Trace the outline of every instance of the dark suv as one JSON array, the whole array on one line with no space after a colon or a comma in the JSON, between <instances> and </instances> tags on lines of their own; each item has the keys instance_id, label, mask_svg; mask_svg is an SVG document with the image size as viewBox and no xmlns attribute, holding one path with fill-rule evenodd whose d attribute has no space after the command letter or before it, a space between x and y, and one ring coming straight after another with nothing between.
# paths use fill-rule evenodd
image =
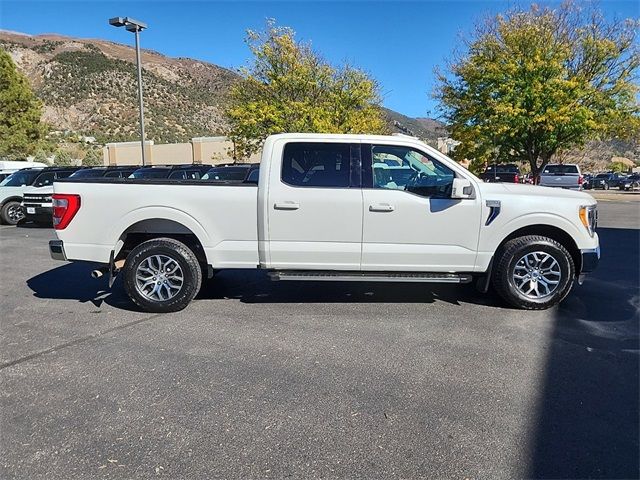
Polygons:
<instances>
[{"instance_id":1,"label":"dark suv","mask_svg":"<svg viewBox=\"0 0 640 480\"><path fill-rule=\"evenodd\" d=\"M480 176L481 179L486 182L496 182L515 183L519 183L520 179L520 172L518 167L513 164L494 164L488 166L484 172Z\"/></svg>"},{"instance_id":2,"label":"dark suv","mask_svg":"<svg viewBox=\"0 0 640 480\"><path fill-rule=\"evenodd\" d=\"M229 164L217 165L210 169L202 178L202 180L230 182L240 182L257 183L258 179L260 164L255 163L253 164Z\"/></svg>"},{"instance_id":3,"label":"dark suv","mask_svg":"<svg viewBox=\"0 0 640 480\"><path fill-rule=\"evenodd\" d=\"M199 180L213 166L209 165L185 164L187 165L163 165L143 167L139 168L132 173L128 178L139 179L158 179L181 180Z\"/></svg>"},{"instance_id":4,"label":"dark suv","mask_svg":"<svg viewBox=\"0 0 640 480\"><path fill-rule=\"evenodd\" d=\"M625 177L621 176L617 173L601 173L596 175L591 180L591 188L596 189L601 189L608 190L611 188L618 188Z\"/></svg>"}]
</instances>

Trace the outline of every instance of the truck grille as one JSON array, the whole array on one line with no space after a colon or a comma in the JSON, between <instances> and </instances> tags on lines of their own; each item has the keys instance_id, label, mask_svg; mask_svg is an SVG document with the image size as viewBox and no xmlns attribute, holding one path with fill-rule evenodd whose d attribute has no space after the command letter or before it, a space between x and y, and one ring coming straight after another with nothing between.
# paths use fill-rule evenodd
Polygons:
<instances>
[{"instance_id":1,"label":"truck grille","mask_svg":"<svg viewBox=\"0 0 640 480\"><path fill-rule=\"evenodd\" d=\"M43 204L51 204L52 200L51 194L23 194L23 206L39 206Z\"/></svg>"}]
</instances>

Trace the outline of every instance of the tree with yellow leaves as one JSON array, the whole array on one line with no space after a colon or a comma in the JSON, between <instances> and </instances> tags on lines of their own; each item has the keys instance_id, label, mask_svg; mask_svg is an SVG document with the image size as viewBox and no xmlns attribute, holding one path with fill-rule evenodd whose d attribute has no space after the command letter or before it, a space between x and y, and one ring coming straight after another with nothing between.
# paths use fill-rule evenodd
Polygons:
<instances>
[{"instance_id":1,"label":"tree with yellow leaves","mask_svg":"<svg viewBox=\"0 0 640 480\"><path fill-rule=\"evenodd\" d=\"M268 21L266 32L248 31L247 42L254 56L252 65L242 71L243 78L232 87L226 113L230 126L228 135L234 143L237 157L246 157L258 150L266 137L271 134L295 132L342 133L384 133L385 125L380 107L380 95L377 83L362 71L347 65L336 68L325 61L307 44L295 41L295 32L289 28L276 26L273 21Z\"/></svg>"},{"instance_id":2,"label":"tree with yellow leaves","mask_svg":"<svg viewBox=\"0 0 640 480\"><path fill-rule=\"evenodd\" d=\"M462 142L455 151L456 157L473 159L477 166L485 162L520 161L529 163L535 177L555 155L595 138L632 137L640 132L640 123L636 80L640 56L635 40L638 21L628 20L607 22L596 10L584 10L569 2L555 9L533 6L528 10L516 9L490 19L478 27L472 40L466 42L465 51L452 62L447 73L438 73L439 83L436 96L440 101L453 138Z\"/></svg>"}]
</instances>

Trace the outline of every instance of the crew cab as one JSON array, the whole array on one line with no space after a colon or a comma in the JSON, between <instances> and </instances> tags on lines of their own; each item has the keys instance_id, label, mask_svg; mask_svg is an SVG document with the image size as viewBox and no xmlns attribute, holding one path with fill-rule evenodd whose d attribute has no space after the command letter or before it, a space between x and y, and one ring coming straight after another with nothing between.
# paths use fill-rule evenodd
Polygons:
<instances>
[{"instance_id":1,"label":"crew cab","mask_svg":"<svg viewBox=\"0 0 640 480\"><path fill-rule=\"evenodd\" d=\"M132 301L148 312L168 312L183 309L197 294L203 277L222 269L264 269L276 280L419 282L467 283L476 280L479 289L486 292L490 283L509 304L523 309L543 309L559 303L583 275L596 267L600 253L596 224L596 201L586 193L517 184L484 183L453 160L415 138L403 136L304 134L281 134L268 137L263 147L258 184L185 180L170 182L160 179L132 179L119 183L108 179L64 180L54 183L54 224L58 239L49 243L53 259L96 262L95 277L108 273L110 280L121 271L125 289Z\"/></svg>"}]
</instances>

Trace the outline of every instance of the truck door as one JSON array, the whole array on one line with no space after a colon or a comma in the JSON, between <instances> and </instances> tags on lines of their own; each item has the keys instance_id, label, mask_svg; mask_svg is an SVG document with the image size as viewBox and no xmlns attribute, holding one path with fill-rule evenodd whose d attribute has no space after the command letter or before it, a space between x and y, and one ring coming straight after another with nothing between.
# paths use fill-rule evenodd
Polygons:
<instances>
[{"instance_id":1,"label":"truck door","mask_svg":"<svg viewBox=\"0 0 640 480\"><path fill-rule=\"evenodd\" d=\"M332 143L307 141L290 142L275 145L269 175L269 187L267 205L270 267L280 269L360 270L362 235L362 192L360 188L359 155L360 144L336 141Z\"/></svg>"},{"instance_id":2,"label":"truck door","mask_svg":"<svg viewBox=\"0 0 640 480\"><path fill-rule=\"evenodd\" d=\"M423 152L409 146L381 145L370 145L362 144L363 180L363 236L362 269L372 271L381 270L443 272L453 271L469 272L474 271L481 218L481 207L480 198L456 200L450 198L455 171Z\"/></svg>"}]
</instances>

